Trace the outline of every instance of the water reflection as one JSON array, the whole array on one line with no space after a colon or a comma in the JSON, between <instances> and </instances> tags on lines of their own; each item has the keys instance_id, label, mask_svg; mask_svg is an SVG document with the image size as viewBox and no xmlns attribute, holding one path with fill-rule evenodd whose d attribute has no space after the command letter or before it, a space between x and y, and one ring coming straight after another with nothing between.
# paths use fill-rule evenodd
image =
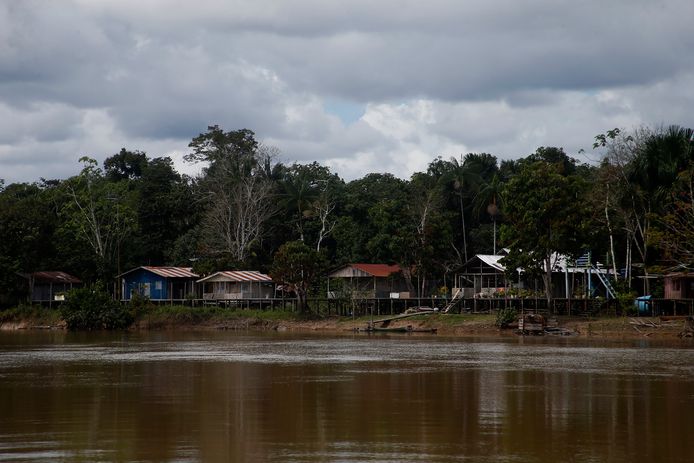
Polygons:
<instances>
[{"instance_id":1,"label":"water reflection","mask_svg":"<svg viewBox=\"0 0 694 463\"><path fill-rule=\"evenodd\" d=\"M694 408L694 350L676 345L601 345L575 340L460 340L426 337L249 335L233 333L159 333L118 335L49 333L1 333L0 344L0 460L47 461L273 461L282 462L525 461L690 461L692 448L686 431Z\"/></svg>"}]
</instances>

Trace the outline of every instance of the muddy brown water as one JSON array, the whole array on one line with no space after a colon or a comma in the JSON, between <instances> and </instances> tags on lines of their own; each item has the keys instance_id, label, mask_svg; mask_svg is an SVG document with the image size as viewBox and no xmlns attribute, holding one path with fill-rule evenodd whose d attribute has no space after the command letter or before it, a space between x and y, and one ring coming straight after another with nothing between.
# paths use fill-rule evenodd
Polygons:
<instances>
[{"instance_id":1,"label":"muddy brown water","mask_svg":"<svg viewBox=\"0 0 694 463\"><path fill-rule=\"evenodd\" d=\"M694 345L689 342L612 342L554 338L453 339L428 335L303 335L283 333L185 332L159 332L118 334L46 332L0 332L0 461L107 461L364 462L694 462Z\"/></svg>"}]
</instances>

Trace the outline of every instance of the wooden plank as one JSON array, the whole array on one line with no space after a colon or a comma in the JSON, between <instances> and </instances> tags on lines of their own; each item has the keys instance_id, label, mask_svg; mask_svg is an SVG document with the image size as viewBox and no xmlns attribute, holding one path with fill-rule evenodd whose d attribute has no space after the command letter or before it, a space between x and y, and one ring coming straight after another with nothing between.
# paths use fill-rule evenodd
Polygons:
<instances>
[{"instance_id":1,"label":"wooden plank","mask_svg":"<svg viewBox=\"0 0 694 463\"><path fill-rule=\"evenodd\" d=\"M384 318L372 321L371 323L382 323L389 322L395 320L403 319L421 315L428 315L436 312L430 311L425 311L421 312L416 312L408 314L402 314L386 318Z\"/></svg>"}]
</instances>

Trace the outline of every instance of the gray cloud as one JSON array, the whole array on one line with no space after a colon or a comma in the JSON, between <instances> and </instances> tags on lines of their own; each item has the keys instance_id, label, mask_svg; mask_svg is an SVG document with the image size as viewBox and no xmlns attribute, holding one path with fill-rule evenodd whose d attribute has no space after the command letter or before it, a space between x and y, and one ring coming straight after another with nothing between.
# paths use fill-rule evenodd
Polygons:
<instances>
[{"instance_id":1,"label":"gray cloud","mask_svg":"<svg viewBox=\"0 0 694 463\"><path fill-rule=\"evenodd\" d=\"M589 146L594 134L617 125L672 123L691 125L694 35L690 33L694 4L686 0L601 2L529 1L351 1L300 0L296 2L199 0L193 3L147 0L38 2L34 0L0 2L0 177L12 181L73 174L77 169L75 159L88 152L101 159L123 147L160 150L149 154L184 153L189 139L216 123L228 129L250 128L269 143L277 145L287 160L328 162L346 176L359 176L372 169L408 175L438 154L454 155L457 150L489 151L502 157L525 155L540 145L558 144L573 149ZM367 108L361 120L348 125L324 108L333 99Z\"/></svg>"}]
</instances>

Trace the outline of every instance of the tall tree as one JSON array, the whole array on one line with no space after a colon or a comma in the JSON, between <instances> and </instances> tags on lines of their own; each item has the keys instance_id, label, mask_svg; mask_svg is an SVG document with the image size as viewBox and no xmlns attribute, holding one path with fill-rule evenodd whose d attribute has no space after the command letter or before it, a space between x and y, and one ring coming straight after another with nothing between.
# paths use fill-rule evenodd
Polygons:
<instances>
[{"instance_id":1,"label":"tall tree","mask_svg":"<svg viewBox=\"0 0 694 463\"><path fill-rule=\"evenodd\" d=\"M148 163L146 153L139 151L130 151L123 147L120 152L109 157L104 162L104 169L105 175L110 181L115 181L140 178Z\"/></svg>"},{"instance_id":2,"label":"tall tree","mask_svg":"<svg viewBox=\"0 0 694 463\"><path fill-rule=\"evenodd\" d=\"M281 196L283 205L288 215L287 220L295 225L299 240L317 242L316 246L319 251L322 242L330 232L335 222L329 217L335 208L334 196L336 186L341 182L337 176L331 173L329 168L315 162L308 164L294 164L286 168L280 182Z\"/></svg>"},{"instance_id":3,"label":"tall tree","mask_svg":"<svg viewBox=\"0 0 694 463\"><path fill-rule=\"evenodd\" d=\"M56 187L43 184L30 184L18 183L9 185L0 192L0 306L18 302L21 290L17 286L17 273L26 273L51 268L55 260L55 237L54 233L58 223L55 207Z\"/></svg>"},{"instance_id":4,"label":"tall tree","mask_svg":"<svg viewBox=\"0 0 694 463\"><path fill-rule=\"evenodd\" d=\"M272 267L270 272L274 281L280 282L290 290L295 292L300 312L304 313L308 311L307 297L309 290L324 269L323 258L321 254L308 246L303 241L289 241L281 246L275 255Z\"/></svg>"},{"instance_id":5,"label":"tall tree","mask_svg":"<svg viewBox=\"0 0 694 463\"><path fill-rule=\"evenodd\" d=\"M62 228L87 243L94 256L99 277L103 278L108 276L120 245L135 230L136 220L131 198L126 184L109 182L105 178L95 159L83 157L79 160L85 165L79 175L70 179L63 184L68 200L63 206L60 212L63 221Z\"/></svg>"},{"instance_id":6,"label":"tall tree","mask_svg":"<svg viewBox=\"0 0 694 463\"><path fill-rule=\"evenodd\" d=\"M451 187L458 200L459 209L461 224L460 228L462 237L462 244L464 260L468 262L468 251L466 217L465 211L467 198L474 196L474 191L480 181L479 168L477 156L471 153L459 159L451 157L447 163L443 177L444 181Z\"/></svg>"},{"instance_id":7,"label":"tall tree","mask_svg":"<svg viewBox=\"0 0 694 463\"><path fill-rule=\"evenodd\" d=\"M271 180L267 175L267 166L271 163L269 152L258 144L252 131L245 129L226 133L217 126L209 126L207 132L194 138L189 145L193 150L185 158L190 162L204 161L209 163L200 182L206 210L202 225L206 251L213 255L227 254L240 263L247 260L265 232L264 226L268 220L277 210L272 198L274 190Z\"/></svg>"},{"instance_id":8,"label":"tall tree","mask_svg":"<svg viewBox=\"0 0 694 463\"><path fill-rule=\"evenodd\" d=\"M671 126L654 130L640 128L629 134L615 130L596 136L596 146L606 146L606 161L612 165L620 181L615 194L627 235L626 246L627 278L630 283L631 277L632 245L641 259L646 277L653 259L651 248L655 238L654 218L665 213L666 206L671 202L670 191L679 173L686 169L694 155L694 131L677 126ZM650 279L645 279L647 293Z\"/></svg>"},{"instance_id":9,"label":"tall tree","mask_svg":"<svg viewBox=\"0 0 694 463\"><path fill-rule=\"evenodd\" d=\"M152 265L161 265L173 263L173 249L179 236L183 235L198 223L200 213L193 203L192 190L186 178L182 177L174 168L172 160L168 157L148 159L139 177L133 185L137 198L138 232L133 244L137 248L131 250L131 265L146 262Z\"/></svg>"},{"instance_id":10,"label":"tall tree","mask_svg":"<svg viewBox=\"0 0 694 463\"><path fill-rule=\"evenodd\" d=\"M688 169L680 173L679 178L672 189L673 201L666 207L666 212L660 219L661 230L657 233L655 238L666 253L666 256L677 264L690 268L694 267L694 160Z\"/></svg>"},{"instance_id":11,"label":"tall tree","mask_svg":"<svg viewBox=\"0 0 694 463\"><path fill-rule=\"evenodd\" d=\"M497 250L497 220L500 215L503 202L503 197L502 192L504 186L499 175L495 173L490 181L483 181L474 199L474 211L477 216L481 214L483 210L487 213L492 220L493 224L493 253L496 254Z\"/></svg>"},{"instance_id":12,"label":"tall tree","mask_svg":"<svg viewBox=\"0 0 694 463\"><path fill-rule=\"evenodd\" d=\"M507 223L502 227L501 234L506 245L510 247L510 254L503 259L508 268L523 268L531 272L541 272L548 301L552 300L552 272L560 254L574 257L580 254L588 235L586 220L585 203L582 199L585 189L585 184L580 177L573 175L565 175L566 170L564 163L537 160L523 163L519 171L508 183L504 191Z\"/></svg>"}]
</instances>

